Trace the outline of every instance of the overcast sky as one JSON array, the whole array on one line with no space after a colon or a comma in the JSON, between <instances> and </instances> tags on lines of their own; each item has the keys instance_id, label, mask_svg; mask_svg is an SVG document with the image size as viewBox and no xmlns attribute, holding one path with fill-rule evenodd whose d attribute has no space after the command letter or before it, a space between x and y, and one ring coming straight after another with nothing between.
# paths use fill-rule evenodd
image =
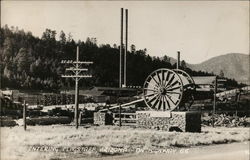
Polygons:
<instances>
[{"instance_id":1,"label":"overcast sky","mask_svg":"<svg viewBox=\"0 0 250 160\"><path fill-rule=\"evenodd\" d=\"M228 53L240 53L249 54L249 1L204 1L200 2L194 1L160 1L156 2L150 1L143 1L139 2L133 1L44 1L1 1L1 25L15 26L26 31L31 31L33 35L41 37L46 28L56 30L58 35L62 29L65 33L71 33L76 41L80 39L85 41L87 37L96 37L99 44L120 44L120 7L129 9L129 45L135 44L137 49L142 49L147 48L147 53L153 56L162 56L167 55L172 57L176 57L176 51L181 50L181 58L190 63L199 63L212 57Z\"/></svg>"}]
</instances>

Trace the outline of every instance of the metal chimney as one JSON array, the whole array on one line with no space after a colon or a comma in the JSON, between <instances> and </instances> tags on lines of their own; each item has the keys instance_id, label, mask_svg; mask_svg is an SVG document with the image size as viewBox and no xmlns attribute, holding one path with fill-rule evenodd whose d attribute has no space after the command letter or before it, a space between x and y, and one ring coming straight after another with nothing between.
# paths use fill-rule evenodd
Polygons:
<instances>
[{"instance_id":1,"label":"metal chimney","mask_svg":"<svg viewBox=\"0 0 250 160\"><path fill-rule=\"evenodd\" d=\"M119 88L123 87L122 86L122 58L123 44L123 8L121 8L121 35L120 39L121 37L120 42L120 59L119 74Z\"/></svg>"},{"instance_id":2,"label":"metal chimney","mask_svg":"<svg viewBox=\"0 0 250 160\"><path fill-rule=\"evenodd\" d=\"M176 68L179 69L180 61L180 51L177 51L177 59Z\"/></svg>"},{"instance_id":3,"label":"metal chimney","mask_svg":"<svg viewBox=\"0 0 250 160\"><path fill-rule=\"evenodd\" d=\"M126 60L127 52L128 38L128 9L126 9L125 12L125 46L124 61L124 87L126 87Z\"/></svg>"}]
</instances>

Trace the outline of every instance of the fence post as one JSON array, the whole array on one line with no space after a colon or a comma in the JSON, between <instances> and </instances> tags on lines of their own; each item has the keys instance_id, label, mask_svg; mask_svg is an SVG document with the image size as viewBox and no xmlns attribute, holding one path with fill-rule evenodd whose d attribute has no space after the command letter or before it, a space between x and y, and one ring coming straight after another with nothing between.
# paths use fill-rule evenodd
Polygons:
<instances>
[{"instance_id":1,"label":"fence post","mask_svg":"<svg viewBox=\"0 0 250 160\"><path fill-rule=\"evenodd\" d=\"M122 124L121 119L121 104L119 104L119 126L120 128Z\"/></svg>"},{"instance_id":2,"label":"fence post","mask_svg":"<svg viewBox=\"0 0 250 160\"><path fill-rule=\"evenodd\" d=\"M25 99L23 102L24 107L23 105L23 120L24 130L26 130L26 111L27 109Z\"/></svg>"},{"instance_id":3,"label":"fence post","mask_svg":"<svg viewBox=\"0 0 250 160\"><path fill-rule=\"evenodd\" d=\"M236 116L238 116L238 111L237 111L239 108L239 104L241 91L240 93L240 90L238 94L236 94L236 103L237 101L236 108Z\"/></svg>"},{"instance_id":4,"label":"fence post","mask_svg":"<svg viewBox=\"0 0 250 160\"><path fill-rule=\"evenodd\" d=\"M79 125L81 125L82 116L82 112L80 110L79 116L79 120L78 121Z\"/></svg>"},{"instance_id":5,"label":"fence post","mask_svg":"<svg viewBox=\"0 0 250 160\"><path fill-rule=\"evenodd\" d=\"M214 97L213 106L213 110L212 123L213 128L214 126L215 119L213 118L215 118L214 115L215 117L216 105L216 100L217 86L217 76L215 77L214 88Z\"/></svg>"}]
</instances>

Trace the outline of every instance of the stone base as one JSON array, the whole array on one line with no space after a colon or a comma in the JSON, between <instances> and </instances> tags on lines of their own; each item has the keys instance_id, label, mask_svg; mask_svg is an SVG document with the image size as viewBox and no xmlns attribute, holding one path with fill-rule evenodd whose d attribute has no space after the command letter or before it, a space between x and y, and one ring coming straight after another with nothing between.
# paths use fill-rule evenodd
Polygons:
<instances>
[{"instance_id":1,"label":"stone base","mask_svg":"<svg viewBox=\"0 0 250 160\"><path fill-rule=\"evenodd\" d=\"M104 112L95 112L94 115L94 124L99 125L108 125L112 124L112 119L113 121L112 117L113 116L109 114Z\"/></svg>"},{"instance_id":2,"label":"stone base","mask_svg":"<svg viewBox=\"0 0 250 160\"><path fill-rule=\"evenodd\" d=\"M137 120L137 127L142 128L158 129L162 130L171 131L192 132L201 132L201 113L199 112L189 111L183 112L185 111L179 112L158 111L138 111L136 112Z\"/></svg>"}]
</instances>

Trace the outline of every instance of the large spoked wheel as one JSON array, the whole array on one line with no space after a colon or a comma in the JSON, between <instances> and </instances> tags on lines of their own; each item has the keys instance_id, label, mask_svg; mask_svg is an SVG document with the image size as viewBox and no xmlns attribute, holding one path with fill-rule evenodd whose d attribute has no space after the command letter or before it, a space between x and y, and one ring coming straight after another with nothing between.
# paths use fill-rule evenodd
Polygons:
<instances>
[{"instance_id":1,"label":"large spoked wheel","mask_svg":"<svg viewBox=\"0 0 250 160\"><path fill-rule=\"evenodd\" d=\"M161 111L173 110L178 106L182 99L183 89L183 84L181 79L178 74L171 70L163 68L164 69L159 69L151 73L147 78L144 84L143 91L143 97L146 104L150 109L155 110L163 110Z\"/></svg>"},{"instance_id":2,"label":"large spoked wheel","mask_svg":"<svg viewBox=\"0 0 250 160\"><path fill-rule=\"evenodd\" d=\"M182 99L182 104L179 105L182 107L184 107L185 110L189 110L189 109L194 102L194 94L196 90L196 86L194 81L192 77L189 74L182 70L178 69L174 69L175 72L179 75L182 80L183 84L184 95Z\"/></svg>"}]
</instances>

